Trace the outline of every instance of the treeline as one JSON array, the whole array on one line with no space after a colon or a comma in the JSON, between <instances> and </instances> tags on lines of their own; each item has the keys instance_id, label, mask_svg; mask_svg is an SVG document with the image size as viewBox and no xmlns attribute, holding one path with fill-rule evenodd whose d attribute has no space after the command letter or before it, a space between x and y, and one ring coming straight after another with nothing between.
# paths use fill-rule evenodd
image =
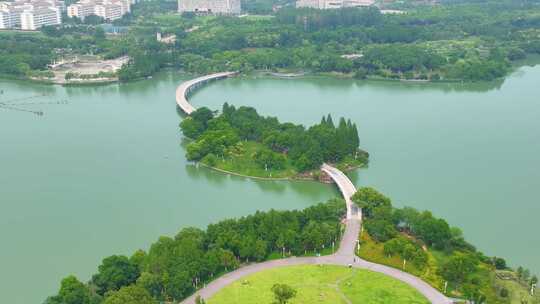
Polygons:
<instances>
[{"instance_id":1,"label":"treeline","mask_svg":"<svg viewBox=\"0 0 540 304\"><path fill-rule=\"evenodd\" d=\"M78 54L98 54L108 58L129 55L131 60L119 73L119 79L125 81L149 76L164 67L173 67L200 74L226 70L242 71L291 69L318 72L341 72L359 77L438 80L491 80L505 76L510 70L510 63L532 54L540 54L540 40L537 35L540 19L534 12L540 7L536 1L519 0L515 1L477 1L473 3L447 3L443 5L414 7L401 15L385 15L375 8L353 8L330 10L296 9L286 7L275 13L275 18L256 19L228 17L223 16L204 20L189 14L174 16L166 14L176 3L172 1L142 2L134 5L133 12L115 23L131 26L126 36L106 38L99 27L73 23L57 27L46 27L42 30L47 36L40 47L34 44L23 47L25 41L33 42L29 35L13 34L22 38L16 43L4 43L0 49L2 73L21 76L43 68L54 58L53 51L59 49ZM158 43L155 38L156 31L177 34L177 43L169 45ZM358 57L346 58L341 56L352 54ZM271 1L285 4L289 1ZM18 57L12 54L25 54Z\"/></svg>"},{"instance_id":2,"label":"treeline","mask_svg":"<svg viewBox=\"0 0 540 304\"><path fill-rule=\"evenodd\" d=\"M397 256L410 263L423 272L430 266L430 271L436 271L438 276L448 283L447 290L453 290L475 303L488 303L508 297L508 289L497 287L493 284L491 271L508 269L505 259L498 257L487 257L464 239L462 232L458 228L452 227L443 219L437 218L427 211L421 212L411 207L397 208L393 207L390 199L372 188L361 188L351 199L362 208L364 216L364 226L370 237L376 241L384 245L383 249L386 256ZM528 272L526 276L526 285L534 284L539 280ZM440 257L430 262L429 256L434 249ZM525 271L521 266L518 275L522 278ZM500 288L497 292L495 288Z\"/></svg>"},{"instance_id":3,"label":"treeline","mask_svg":"<svg viewBox=\"0 0 540 304\"><path fill-rule=\"evenodd\" d=\"M150 247L148 252L139 250L130 257L115 255L103 259L98 271L87 284L82 283L72 276L63 279L58 294L47 299L45 304L124 304L129 303L148 304L162 302L179 301L189 296L199 287L224 273L238 268L241 263L265 260L273 254L280 257L284 255L300 255L308 253L320 252L324 247L328 248L339 239L341 231L340 219L345 215L345 205L342 200L336 199L323 204L319 204L300 211L275 211L261 212L238 219L232 219L209 225L207 229L189 228L182 229L174 238L162 237Z\"/></svg>"},{"instance_id":4,"label":"treeline","mask_svg":"<svg viewBox=\"0 0 540 304\"><path fill-rule=\"evenodd\" d=\"M54 41L37 35L28 34L24 35L16 35L0 33L0 73L12 75L20 77L28 75L31 70L44 70L50 62L55 58L55 54L53 53Z\"/></svg>"},{"instance_id":5,"label":"treeline","mask_svg":"<svg viewBox=\"0 0 540 304\"><path fill-rule=\"evenodd\" d=\"M431 7L419 7L403 15L382 15L376 8L358 9L322 10L286 8L277 12L275 20L253 21L244 19L220 18L187 36L177 63L184 69L201 73L223 70L249 71L255 69L298 69L319 72L329 72L356 73L360 79L369 76L391 78L444 80L491 80L508 74L511 61L522 59L529 53L538 53L538 38L534 34L538 17L532 14L534 7L522 1L516 1L524 3L503 9L495 3L454 5ZM342 54L359 54L365 56L359 59L341 58ZM470 41L471 37L478 37L478 44L465 43L460 45L459 41ZM491 56L492 53L502 53L504 56ZM431 46L430 41L438 42Z\"/></svg>"},{"instance_id":6,"label":"treeline","mask_svg":"<svg viewBox=\"0 0 540 304\"><path fill-rule=\"evenodd\" d=\"M280 169L288 158L299 172L317 168L324 162L338 162L347 157L362 157L367 159L366 153L359 153L359 139L356 125L349 120L341 119L336 127L331 116L323 117L322 122L307 129L303 126L290 123L281 123L274 117L263 117L252 107L242 107L236 108L225 103L220 116L204 107L197 110L181 123L181 128L185 136L196 140L187 146L187 159L192 160L204 160L227 157L229 153L233 153L235 145L242 140L259 142L267 148L253 157L259 160L263 167Z\"/></svg>"},{"instance_id":7,"label":"treeline","mask_svg":"<svg viewBox=\"0 0 540 304\"><path fill-rule=\"evenodd\" d=\"M107 43L101 28L85 26L63 27L57 27L50 26L41 28L43 33L12 33L10 32L0 33L0 74L6 74L21 78L33 76L33 75L47 70L47 66L63 56L64 52L81 54L92 53L99 53L101 49L105 48Z\"/></svg>"}]
</instances>

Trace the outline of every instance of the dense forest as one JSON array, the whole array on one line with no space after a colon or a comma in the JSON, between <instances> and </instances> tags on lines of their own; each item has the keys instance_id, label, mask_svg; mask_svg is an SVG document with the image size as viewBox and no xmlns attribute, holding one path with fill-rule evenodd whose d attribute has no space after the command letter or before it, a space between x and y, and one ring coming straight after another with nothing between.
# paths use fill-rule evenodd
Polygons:
<instances>
[{"instance_id":1,"label":"dense forest","mask_svg":"<svg viewBox=\"0 0 540 304\"><path fill-rule=\"evenodd\" d=\"M23 77L44 70L47 63L67 53L93 53L108 58L129 54L131 61L119 73L120 79L125 81L148 76L165 67L173 67L196 73L230 70L248 72L253 70L298 71L321 73L335 72L359 78L367 78L466 81L491 80L505 76L512 68L512 63L533 54L540 54L540 18L536 12L540 9L540 0L526 0L444 1L438 5L404 6L405 14L383 14L378 8L323 10L295 9L287 5L267 16L228 17L196 16L192 14L174 15L174 1L142 1L135 5L132 13L114 22L129 29L124 35L103 35L99 26L82 23L77 20L66 19L66 24L58 28L44 27L41 34L0 33L0 57L5 64L0 64L0 73ZM157 31L167 34L175 34L178 38L174 45L156 42L155 36ZM246 9L256 13L256 6L280 5L276 2L262 0L250 2L253 6L247 5Z\"/></svg>"},{"instance_id":2,"label":"dense forest","mask_svg":"<svg viewBox=\"0 0 540 304\"><path fill-rule=\"evenodd\" d=\"M458 228L452 227L443 219L437 218L427 211L421 212L411 207L397 208L393 207L390 199L372 188L362 188L351 199L362 208L364 217L364 225L366 232L361 238L361 247L360 256L372 261L400 268L407 266L406 270L422 278L430 284L455 297L463 297L475 303L515 303L510 298L510 293L520 291L516 298L522 297L522 303L539 303L537 302L528 302L528 292L532 284L536 284L538 280L536 276L531 276L529 271L520 267L516 273L509 269L504 259L499 257L487 257L464 239L463 233ZM507 280L514 279L518 288L511 290L503 280L498 279L497 272L506 274Z\"/></svg>"},{"instance_id":3,"label":"dense forest","mask_svg":"<svg viewBox=\"0 0 540 304\"><path fill-rule=\"evenodd\" d=\"M243 141L255 142L260 144L260 148L252 155L245 156L254 158L261 168L270 169L282 169L286 166L287 162L291 162L295 169L300 172L317 168L324 162L338 163L348 157L357 159L362 158L363 163L367 162L367 156L365 152L359 151L359 138L356 125L341 118L336 127L331 116L323 117L322 122L307 129L303 126L290 123L280 123L276 117L262 117L253 107L236 107L224 103L221 115L217 115L207 108L203 107L197 110L181 123L181 128L184 135L194 140L187 147L187 156L189 160L202 161L212 166L219 160L227 158L238 150Z\"/></svg>"},{"instance_id":4,"label":"dense forest","mask_svg":"<svg viewBox=\"0 0 540 304\"><path fill-rule=\"evenodd\" d=\"M69 276L62 280L58 294L48 298L45 304L124 304L128 303L149 304L182 300L193 293L197 288L210 281L215 277L239 267L243 263L263 260L274 257L320 253L325 248L331 248L333 242L339 241L341 230L340 220L345 214L345 205L342 200L336 199L323 204L319 204L301 211L276 211L260 212L243 218L226 220L208 226L206 230L195 228L184 228L174 238L162 237L149 248L148 252L139 250L130 257L115 255L105 258L99 266L98 271L87 284L83 283L73 276Z\"/></svg>"}]
</instances>

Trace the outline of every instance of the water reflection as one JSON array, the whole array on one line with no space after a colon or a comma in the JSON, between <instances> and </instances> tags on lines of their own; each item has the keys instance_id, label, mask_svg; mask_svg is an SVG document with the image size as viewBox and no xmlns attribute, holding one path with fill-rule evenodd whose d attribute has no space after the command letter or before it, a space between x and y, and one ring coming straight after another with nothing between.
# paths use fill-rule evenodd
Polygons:
<instances>
[{"instance_id":1,"label":"water reflection","mask_svg":"<svg viewBox=\"0 0 540 304\"><path fill-rule=\"evenodd\" d=\"M505 82L505 78L486 82L426 82L404 81L378 80L359 80L347 78L339 78L324 76L317 76L311 75L294 78L289 79L263 75L261 76L241 76L225 80L226 85L223 85L225 91L239 89L246 90L246 88L255 91L262 87L266 87L275 84L286 87L291 86L302 86L321 91L332 89L337 89L346 91L361 88L372 88L390 90L394 89L418 91L431 90L436 90L446 92L485 92L493 90L500 89ZM252 81L256 79L263 81Z\"/></svg>"},{"instance_id":2,"label":"water reflection","mask_svg":"<svg viewBox=\"0 0 540 304\"><path fill-rule=\"evenodd\" d=\"M186 172L191 179L195 179L199 180L203 179L208 182L214 186L222 186L226 183L229 178L228 175L220 173L200 165L193 163L187 163L185 167Z\"/></svg>"}]
</instances>

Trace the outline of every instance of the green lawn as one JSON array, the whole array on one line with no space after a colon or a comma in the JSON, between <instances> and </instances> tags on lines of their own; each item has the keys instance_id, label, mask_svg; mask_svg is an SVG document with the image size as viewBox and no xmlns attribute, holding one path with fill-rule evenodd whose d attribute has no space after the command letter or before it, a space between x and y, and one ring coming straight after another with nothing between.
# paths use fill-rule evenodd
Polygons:
<instances>
[{"instance_id":1,"label":"green lawn","mask_svg":"<svg viewBox=\"0 0 540 304\"><path fill-rule=\"evenodd\" d=\"M288 159L283 169L272 169L266 170L259 165L255 160L253 156L258 150L263 148L263 145L256 142L248 141L246 142L242 142L239 148L238 148L225 159L219 159L213 167L223 170L236 173L241 175L266 178L286 178L295 176L297 173Z\"/></svg>"},{"instance_id":2,"label":"green lawn","mask_svg":"<svg viewBox=\"0 0 540 304\"><path fill-rule=\"evenodd\" d=\"M207 163L203 157L202 162L212 167L245 176L264 178L294 178L300 175L287 157L283 168L279 169L271 168L267 170L255 161L254 156L256 152L262 149L268 149L263 144L252 141L246 141L238 143L224 159L218 158L216 163ZM363 158L356 160L351 157L347 157L336 165L339 169L346 171L351 168L362 167L366 162ZM301 178L311 177L315 179L318 177L319 169L315 169L310 172L304 172Z\"/></svg>"},{"instance_id":3,"label":"green lawn","mask_svg":"<svg viewBox=\"0 0 540 304\"><path fill-rule=\"evenodd\" d=\"M352 269L338 266L320 266L311 265L307 266L294 266L274 269L254 274L236 282L225 288L206 302L210 304L245 304L249 303L270 304L274 301L271 287L277 283L286 283L297 290L297 295L289 304L311 303L330 304L346 303L361 304L371 303L384 304L420 304L429 303L424 297L415 290L407 285L384 275L365 270Z\"/></svg>"}]
</instances>

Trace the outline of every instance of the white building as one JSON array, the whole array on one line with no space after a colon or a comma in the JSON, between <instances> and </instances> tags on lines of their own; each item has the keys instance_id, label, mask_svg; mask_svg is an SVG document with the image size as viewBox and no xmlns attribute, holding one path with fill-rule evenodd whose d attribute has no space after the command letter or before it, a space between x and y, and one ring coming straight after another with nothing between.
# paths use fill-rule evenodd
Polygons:
<instances>
[{"instance_id":1,"label":"white building","mask_svg":"<svg viewBox=\"0 0 540 304\"><path fill-rule=\"evenodd\" d=\"M11 28L12 26L11 19L10 11L4 8L0 7L0 29L4 29Z\"/></svg>"},{"instance_id":2,"label":"white building","mask_svg":"<svg viewBox=\"0 0 540 304\"><path fill-rule=\"evenodd\" d=\"M70 17L77 17L83 20L87 17L91 15L95 15L103 18L110 21L115 20L120 18L127 13L131 12L131 4L135 2L131 0L82 0L67 7L67 15Z\"/></svg>"},{"instance_id":3,"label":"white building","mask_svg":"<svg viewBox=\"0 0 540 304\"><path fill-rule=\"evenodd\" d=\"M54 25L61 24L61 12L59 8L52 7L50 8L41 8L33 10L28 11L24 11L21 15L21 30L35 30L45 25Z\"/></svg>"},{"instance_id":4,"label":"white building","mask_svg":"<svg viewBox=\"0 0 540 304\"><path fill-rule=\"evenodd\" d=\"M35 30L47 25L56 25L61 24L62 20L61 17L62 11L65 6L63 1L53 0L18 0L13 2L0 2L0 28L19 28L23 30Z\"/></svg>"},{"instance_id":5,"label":"white building","mask_svg":"<svg viewBox=\"0 0 540 304\"><path fill-rule=\"evenodd\" d=\"M296 7L299 8L306 7L320 9L332 9L352 7L364 7L371 6L375 4L375 0L298 0L296 3Z\"/></svg>"},{"instance_id":6,"label":"white building","mask_svg":"<svg viewBox=\"0 0 540 304\"><path fill-rule=\"evenodd\" d=\"M67 6L67 15L70 17L77 17L83 20L88 16L95 14L95 8L93 4L91 3L81 3L81 2Z\"/></svg>"},{"instance_id":7,"label":"white building","mask_svg":"<svg viewBox=\"0 0 540 304\"><path fill-rule=\"evenodd\" d=\"M241 13L241 0L178 0L178 10L180 13L187 12L202 13L213 14L236 15Z\"/></svg>"}]
</instances>

